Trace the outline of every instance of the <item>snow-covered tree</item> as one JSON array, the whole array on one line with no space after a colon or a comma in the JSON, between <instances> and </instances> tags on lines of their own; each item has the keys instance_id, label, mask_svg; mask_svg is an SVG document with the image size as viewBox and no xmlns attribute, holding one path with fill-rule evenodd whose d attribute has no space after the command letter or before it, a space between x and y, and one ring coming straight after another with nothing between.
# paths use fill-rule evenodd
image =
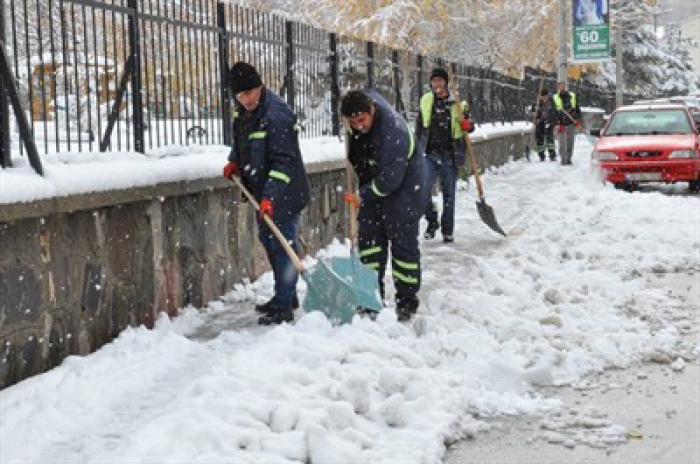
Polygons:
<instances>
[{"instance_id":1,"label":"snow-covered tree","mask_svg":"<svg viewBox=\"0 0 700 464\"><path fill-rule=\"evenodd\" d=\"M691 66L690 52L691 48L697 48L700 44L695 40L691 38L686 38L677 33L667 34L663 42L662 51L666 54L667 58L663 79L658 83L664 93L673 94L692 93L696 93L700 91L700 73Z\"/></svg>"},{"instance_id":2,"label":"snow-covered tree","mask_svg":"<svg viewBox=\"0 0 700 464\"><path fill-rule=\"evenodd\" d=\"M655 96L690 92L698 90L698 73L691 68L688 59L688 48L692 45L689 41L671 37L666 41L660 41L656 36L654 28L654 17L660 13L658 1L650 0L612 0L610 4L613 28L622 28L622 42L625 91L642 95ZM605 86L615 86L616 63L612 61L603 65L601 74L596 82ZM613 50L616 55L619 45L613 42Z\"/></svg>"}]
</instances>

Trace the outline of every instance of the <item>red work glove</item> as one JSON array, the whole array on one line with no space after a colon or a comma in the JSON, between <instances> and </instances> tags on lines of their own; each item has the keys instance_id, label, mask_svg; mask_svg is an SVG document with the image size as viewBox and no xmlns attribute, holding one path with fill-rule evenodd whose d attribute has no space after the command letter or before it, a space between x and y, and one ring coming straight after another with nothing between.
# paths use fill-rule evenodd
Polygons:
<instances>
[{"instance_id":1,"label":"red work glove","mask_svg":"<svg viewBox=\"0 0 700 464\"><path fill-rule=\"evenodd\" d=\"M557 126L558 128L558 132L560 133L564 133L565 131L565 126L563 125L559 125Z\"/></svg>"},{"instance_id":2,"label":"red work glove","mask_svg":"<svg viewBox=\"0 0 700 464\"><path fill-rule=\"evenodd\" d=\"M465 132L469 132L471 131L473 126L470 120L465 118L461 120L460 125L461 130Z\"/></svg>"},{"instance_id":3,"label":"red work glove","mask_svg":"<svg viewBox=\"0 0 700 464\"><path fill-rule=\"evenodd\" d=\"M580 121L576 120L574 123L577 128L581 128L582 127L582 123Z\"/></svg>"},{"instance_id":4,"label":"red work glove","mask_svg":"<svg viewBox=\"0 0 700 464\"><path fill-rule=\"evenodd\" d=\"M232 179L233 175L235 175L238 171L238 164L234 162L229 162L224 166L223 171L223 176L228 179Z\"/></svg>"},{"instance_id":5,"label":"red work glove","mask_svg":"<svg viewBox=\"0 0 700 464\"><path fill-rule=\"evenodd\" d=\"M268 216L271 220L273 217L273 205L271 200L267 198L263 198L259 205L259 216L261 220L264 220L264 216Z\"/></svg>"},{"instance_id":6,"label":"red work glove","mask_svg":"<svg viewBox=\"0 0 700 464\"><path fill-rule=\"evenodd\" d=\"M350 193L346 193L344 196L344 200L347 204L355 207L355 209L359 209L361 202L357 195Z\"/></svg>"}]
</instances>

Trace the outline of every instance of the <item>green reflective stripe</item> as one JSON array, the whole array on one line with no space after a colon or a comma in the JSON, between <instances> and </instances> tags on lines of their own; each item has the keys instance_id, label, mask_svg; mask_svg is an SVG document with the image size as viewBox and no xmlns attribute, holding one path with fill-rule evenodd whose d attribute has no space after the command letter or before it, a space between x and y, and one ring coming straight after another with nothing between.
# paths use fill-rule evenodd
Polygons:
<instances>
[{"instance_id":1,"label":"green reflective stripe","mask_svg":"<svg viewBox=\"0 0 700 464\"><path fill-rule=\"evenodd\" d=\"M383 197L387 195L387 194L382 193L377 187L375 182L373 179L371 186L373 192L378 196Z\"/></svg>"},{"instance_id":2,"label":"green reflective stripe","mask_svg":"<svg viewBox=\"0 0 700 464\"><path fill-rule=\"evenodd\" d=\"M377 165L377 162L374 160L368 160L368 164L371 165Z\"/></svg>"},{"instance_id":3,"label":"green reflective stripe","mask_svg":"<svg viewBox=\"0 0 700 464\"><path fill-rule=\"evenodd\" d=\"M290 177L284 173L276 170L271 170L268 174L270 178L274 178L282 181L288 184L290 183Z\"/></svg>"},{"instance_id":4,"label":"green reflective stripe","mask_svg":"<svg viewBox=\"0 0 700 464\"><path fill-rule=\"evenodd\" d=\"M410 140L409 147L408 155L407 158L409 159L413 156L414 152L415 144L415 138L413 133L407 122L405 120L407 132Z\"/></svg>"},{"instance_id":5,"label":"green reflective stripe","mask_svg":"<svg viewBox=\"0 0 700 464\"><path fill-rule=\"evenodd\" d=\"M407 270L418 270L419 268L419 264L417 263L411 263L399 260L395 258L392 258L392 261L397 265Z\"/></svg>"},{"instance_id":6,"label":"green reflective stripe","mask_svg":"<svg viewBox=\"0 0 700 464\"><path fill-rule=\"evenodd\" d=\"M369 263L363 263L367 268L374 269L379 269L380 265L378 262L371 262Z\"/></svg>"},{"instance_id":7,"label":"green reflective stripe","mask_svg":"<svg viewBox=\"0 0 700 464\"><path fill-rule=\"evenodd\" d=\"M453 139L458 140L463 137L463 132L460 124L462 119L463 111L460 107L461 105L453 104L451 108L451 116L452 120L451 122Z\"/></svg>"},{"instance_id":8,"label":"green reflective stripe","mask_svg":"<svg viewBox=\"0 0 700 464\"><path fill-rule=\"evenodd\" d=\"M298 132L301 131L302 127L300 123L295 123L293 127L294 127L294 130Z\"/></svg>"},{"instance_id":9,"label":"green reflective stripe","mask_svg":"<svg viewBox=\"0 0 700 464\"><path fill-rule=\"evenodd\" d=\"M432 111L432 107L434 102L434 94L431 92L424 94L420 101L420 108L421 116L424 128L429 128L431 120Z\"/></svg>"},{"instance_id":10,"label":"green reflective stripe","mask_svg":"<svg viewBox=\"0 0 700 464\"><path fill-rule=\"evenodd\" d=\"M379 247L374 247L363 250L360 251L360 257L364 257L381 252L383 248Z\"/></svg>"},{"instance_id":11,"label":"green reflective stripe","mask_svg":"<svg viewBox=\"0 0 700 464\"><path fill-rule=\"evenodd\" d=\"M250 140L255 139L264 139L266 136L266 131L257 131L249 134L249 138Z\"/></svg>"},{"instance_id":12,"label":"green reflective stripe","mask_svg":"<svg viewBox=\"0 0 700 464\"><path fill-rule=\"evenodd\" d=\"M418 284L418 278L406 276L395 270L392 270L392 275L403 282L410 284Z\"/></svg>"}]
</instances>

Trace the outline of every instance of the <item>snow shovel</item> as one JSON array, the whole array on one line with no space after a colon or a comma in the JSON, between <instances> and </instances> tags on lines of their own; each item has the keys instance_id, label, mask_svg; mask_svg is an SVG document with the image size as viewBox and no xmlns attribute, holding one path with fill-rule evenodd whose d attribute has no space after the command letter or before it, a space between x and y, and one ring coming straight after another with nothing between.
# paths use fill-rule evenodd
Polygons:
<instances>
[{"instance_id":1,"label":"snow shovel","mask_svg":"<svg viewBox=\"0 0 700 464\"><path fill-rule=\"evenodd\" d=\"M383 305L379 286L378 275L376 271L364 265L359 258L356 247L358 231L357 216L357 204L353 202L346 202L349 211L350 241L351 249L349 258L336 257L332 259L332 269L340 276L351 281L358 282L356 299L357 303L356 308L362 311L371 311L375 314L383 309ZM349 161L349 140L351 133L348 123L344 120L345 133L346 175L347 194L355 195L356 190L354 184L355 175Z\"/></svg>"},{"instance_id":2,"label":"snow shovel","mask_svg":"<svg viewBox=\"0 0 700 464\"><path fill-rule=\"evenodd\" d=\"M322 271L318 278L320 284L327 285L330 280L330 276L334 276L347 285L335 292L332 307L322 300L318 292L308 292L304 304L305 310L322 310L330 320L339 323L350 323L359 310L363 311L370 310L376 314L383 308L380 292L377 272L364 265L360 260L354 245L357 234L356 207L351 202L350 207L350 231L351 249L349 258L336 256L331 258L330 265L321 261L320 268L313 273L314 278ZM354 174L347 161L346 170L348 193L355 191L351 189ZM348 145L348 136L346 133L346 152Z\"/></svg>"},{"instance_id":3,"label":"snow shovel","mask_svg":"<svg viewBox=\"0 0 700 464\"><path fill-rule=\"evenodd\" d=\"M479 175L476 160L469 135L465 132L463 137L470 160L471 170L474 176L479 199L476 203L478 213L483 222L494 231L506 237L506 234L499 225L492 208L486 204L483 191L483 187ZM459 114L460 122L464 119L454 73L453 64L448 66L450 86L454 97L454 103L457 107L457 114Z\"/></svg>"},{"instance_id":4,"label":"snow shovel","mask_svg":"<svg viewBox=\"0 0 700 464\"><path fill-rule=\"evenodd\" d=\"M330 267L323 263L329 274L337 276L344 282L351 283L350 289L350 296L342 295L332 308L332 312L327 314L330 320L336 320L341 323L349 323L358 310L365 311L369 310L375 313L380 311L383 307L382 300L379 289L379 285L377 272L364 265L360 260L355 247L357 231L356 205L352 202L346 202L349 208L350 239L351 247L349 258L341 257L333 257L330 262ZM345 195L354 195L354 173L349 162L349 145L350 129L346 121L344 121L345 135L346 172L347 191ZM305 301L305 308L323 310L323 305L321 301L316 299L315 295L309 292Z\"/></svg>"},{"instance_id":5,"label":"snow shovel","mask_svg":"<svg viewBox=\"0 0 700 464\"><path fill-rule=\"evenodd\" d=\"M295 268L307 284L307 292L303 304L304 311L319 310L325 314L333 324L346 323L351 322L358 306L366 305L366 301L357 295L363 295L362 289L371 287L372 282L377 289L378 283L376 273L372 277L372 281L368 283L364 281L359 277L355 279L344 278L321 259L313 270L307 270L294 250L270 217L264 215L264 221L276 237L291 260ZM234 181L254 207L259 212L259 204L237 176L232 176Z\"/></svg>"}]
</instances>

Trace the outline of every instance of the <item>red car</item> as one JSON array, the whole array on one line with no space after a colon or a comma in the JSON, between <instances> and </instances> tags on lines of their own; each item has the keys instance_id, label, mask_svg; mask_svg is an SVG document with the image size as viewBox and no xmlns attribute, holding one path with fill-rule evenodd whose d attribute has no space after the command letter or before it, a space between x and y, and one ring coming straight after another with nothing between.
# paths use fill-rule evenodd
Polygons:
<instances>
[{"instance_id":1,"label":"red car","mask_svg":"<svg viewBox=\"0 0 700 464\"><path fill-rule=\"evenodd\" d=\"M591 135L599 137L590 158L593 164L598 164L607 182L613 183L616 187L632 190L641 182L662 182L667 183L688 182L691 191L700 191L700 136L695 122L686 106L678 104L652 104L619 107L611 116L603 129L591 131Z\"/></svg>"}]
</instances>

